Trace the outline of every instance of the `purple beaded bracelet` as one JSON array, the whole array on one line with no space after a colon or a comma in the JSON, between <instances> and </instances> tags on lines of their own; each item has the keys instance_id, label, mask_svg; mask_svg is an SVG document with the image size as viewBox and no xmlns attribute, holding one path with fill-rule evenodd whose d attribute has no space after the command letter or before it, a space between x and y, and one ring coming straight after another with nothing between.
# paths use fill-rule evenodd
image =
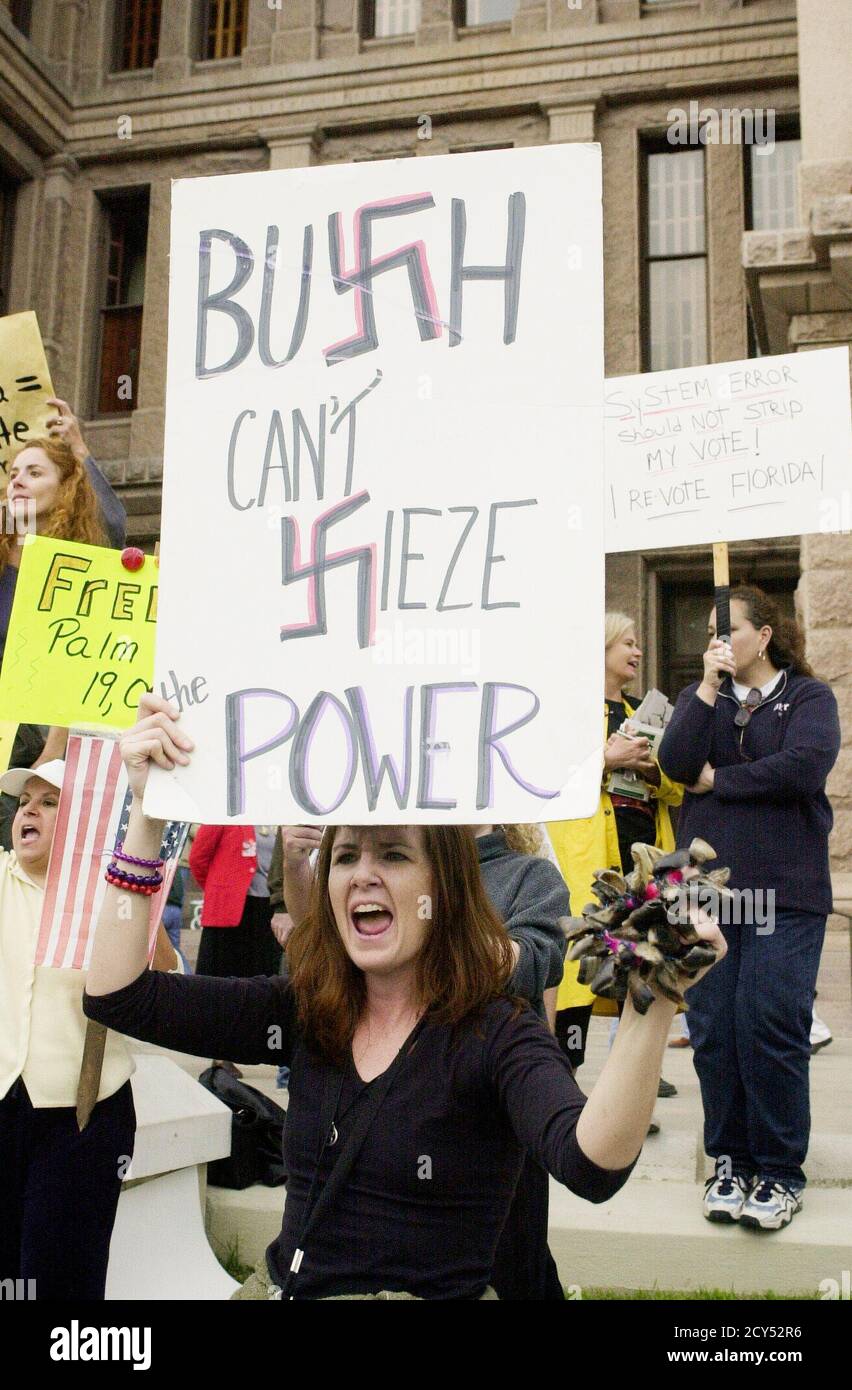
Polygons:
<instances>
[{"instance_id":1,"label":"purple beaded bracelet","mask_svg":"<svg viewBox=\"0 0 852 1390\"><path fill-rule=\"evenodd\" d=\"M107 873L129 884L158 887L163 883L163 875L156 871L153 875L139 875L128 872L120 868L114 859L108 866Z\"/></svg>"},{"instance_id":2,"label":"purple beaded bracelet","mask_svg":"<svg viewBox=\"0 0 852 1390\"><path fill-rule=\"evenodd\" d=\"M146 859L133 856L124 852L123 845L123 841L118 841L114 851L114 860L120 860L144 868L159 869L163 867L164 862L162 858L152 859Z\"/></svg>"}]
</instances>

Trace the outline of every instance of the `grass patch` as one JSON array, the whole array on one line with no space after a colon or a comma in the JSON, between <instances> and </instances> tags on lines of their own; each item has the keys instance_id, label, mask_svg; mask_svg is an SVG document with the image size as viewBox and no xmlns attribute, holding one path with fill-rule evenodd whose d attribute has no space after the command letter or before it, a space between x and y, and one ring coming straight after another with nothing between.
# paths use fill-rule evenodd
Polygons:
<instances>
[{"instance_id":1,"label":"grass patch","mask_svg":"<svg viewBox=\"0 0 852 1390\"><path fill-rule=\"evenodd\" d=\"M214 1252L220 1264L230 1276L241 1284L245 1283L248 1278L253 1271L253 1267L242 1262L240 1258L238 1240L235 1240L223 1249L219 1250L214 1248Z\"/></svg>"}]
</instances>

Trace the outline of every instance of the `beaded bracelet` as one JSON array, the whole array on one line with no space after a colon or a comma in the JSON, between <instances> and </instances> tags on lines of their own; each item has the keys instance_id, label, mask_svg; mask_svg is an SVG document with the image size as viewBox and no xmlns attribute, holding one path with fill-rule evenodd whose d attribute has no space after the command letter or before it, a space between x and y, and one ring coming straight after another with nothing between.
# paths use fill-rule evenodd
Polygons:
<instances>
[{"instance_id":1,"label":"beaded bracelet","mask_svg":"<svg viewBox=\"0 0 852 1390\"><path fill-rule=\"evenodd\" d=\"M163 881L163 876L159 873L149 876L136 875L120 869L114 859L109 865L105 873L105 880L115 887L150 896L157 892Z\"/></svg>"},{"instance_id":2,"label":"beaded bracelet","mask_svg":"<svg viewBox=\"0 0 852 1390\"><path fill-rule=\"evenodd\" d=\"M146 859L133 856L124 852L124 841L118 841L114 850L113 859L133 864L139 867L148 868L157 870L163 867L164 861L162 858L152 859Z\"/></svg>"}]
</instances>

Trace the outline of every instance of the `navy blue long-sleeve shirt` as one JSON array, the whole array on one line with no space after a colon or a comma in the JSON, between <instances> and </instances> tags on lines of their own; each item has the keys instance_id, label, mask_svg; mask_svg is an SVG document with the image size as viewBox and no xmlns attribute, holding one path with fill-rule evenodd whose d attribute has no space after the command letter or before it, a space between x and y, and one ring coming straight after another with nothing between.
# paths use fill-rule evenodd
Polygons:
<instances>
[{"instance_id":1,"label":"navy blue long-sleeve shirt","mask_svg":"<svg viewBox=\"0 0 852 1390\"><path fill-rule=\"evenodd\" d=\"M526 1151L580 1197L601 1203L621 1188L633 1167L606 1171L587 1158L576 1141L576 1123L586 1101L557 1042L530 1010L517 1011L508 999L494 999L478 1021L457 1028L427 1023L386 1097L333 1209L309 1238L299 1276L298 1298L319 1298L336 1294L404 1290L426 1299L478 1299L491 1277L495 1250ZM284 1062L291 1070L284 1152L288 1182L282 1232L266 1253L275 1282L283 1286L297 1245L321 1146L323 1096L340 1084L341 1072L320 1059L298 1032L291 986L279 977L230 979L145 972L127 987L104 996L83 996L86 1015L136 1038L195 1055L228 1057L248 1063ZM324 1180L371 1086L361 1081L349 1056L336 1116L339 1144L327 1150L318 1178Z\"/></svg>"},{"instance_id":2,"label":"navy blue long-sleeve shirt","mask_svg":"<svg viewBox=\"0 0 852 1390\"><path fill-rule=\"evenodd\" d=\"M727 677L713 707L697 697L698 682L682 691L659 749L659 764L668 776L688 786L696 782L705 762L715 769L714 790L699 796L686 791L678 823L678 845L685 846L698 835L714 847L720 864L730 866L732 888L774 890L776 910L829 913L832 905L828 844L833 815L824 785L839 753L841 736L836 700L828 685L813 678L785 672L742 730L733 721L739 706Z\"/></svg>"}]
</instances>

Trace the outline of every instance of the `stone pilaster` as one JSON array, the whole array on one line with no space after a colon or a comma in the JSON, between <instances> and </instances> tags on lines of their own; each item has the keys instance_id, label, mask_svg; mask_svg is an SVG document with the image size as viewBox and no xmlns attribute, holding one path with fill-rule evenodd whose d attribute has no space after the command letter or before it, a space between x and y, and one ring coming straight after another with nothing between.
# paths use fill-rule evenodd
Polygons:
<instances>
[{"instance_id":1,"label":"stone pilaster","mask_svg":"<svg viewBox=\"0 0 852 1390\"><path fill-rule=\"evenodd\" d=\"M261 130L259 134L268 147L270 152L269 165L270 170L291 169L312 167L320 162L320 154L324 137L321 129L315 126L274 130Z\"/></svg>"},{"instance_id":2,"label":"stone pilaster","mask_svg":"<svg viewBox=\"0 0 852 1390\"><path fill-rule=\"evenodd\" d=\"M283 7L275 11L275 29L271 36L271 56L274 65L308 61L318 58L320 50L320 0L284 0Z\"/></svg>"},{"instance_id":3,"label":"stone pilaster","mask_svg":"<svg viewBox=\"0 0 852 1390\"><path fill-rule=\"evenodd\" d=\"M270 5L267 0L249 0L247 34L241 57L243 67L259 67L268 66L271 60L272 37L275 31L277 14L284 11L285 0L279 0Z\"/></svg>"},{"instance_id":4,"label":"stone pilaster","mask_svg":"<svg viewBox=\"0 0 852 1390\"><path fill-rule=\"evenodd\" d=\"M171 181L166 178L158 178L151 181L145 275L144 307L138 379L134 384L134 405L130 425L130 460L145 460L162 455L166 377L166 355L162 350L162 324L168 322L169 286L170 207ZM128 472L127 481L140 481Z\"/></svg>"},{"instance_id":5,"label":"stone pilaster","mask_svg":"<svg viewBox=\"0 0 852 1390\"><path fill-rule=\"evenodd\" d=\"M548 27L552 30L562 30L581 25L599 23L599 0L549 0L548 9Z\"/></svg>"},{"instance_id":6,"label":"stone pilaster","mask_svg":"<svg viewBox=\"0 0 852 1390\"><path fill-rule=\"evenodd\" d=\"M47 358L52 375L58 375L60 367L63 313L65 300L65 278L63 260L68 237L68 226L75 179L78 172L78 165L70 155L58 154L46 161L43 188L42 218L40 232L41 243L36 292L37 310Z\"/></svg>"},{"instance_id":7,"label":"stone pilaster","mask_svg":"<svg viewBox=\"0 0 852 1390\"><path fill-rule=\"evenodd\" d=\"M546 32L548 25L548 7L547 0L517 0L516 10L512 22L512 34L519 37L526 37L539 32Z\"/></svg>"},{"instance_id":8,"label":"stone pilaster","mask_svg":"<svg viewBox=\"0 0 852 1390\"><path fill-rule=\"evenodd\" d=\"M416 34L416 43L420 46L452 43L456 36L454 0L421 0L421 9L420 24Z\"/></svg>"},{"instance_id":9,"label":"stone pilaster","mask_svg":"<svg viewBox=\"0 0 852 1390\"><path fill-rule=\"evenodd\" d=\"M709 361L737 361L747 356L746 299L744 277L730 274L730 267L736 264L745 217L742 171L743 147L736 145L719 143L706 146L705 162L706 177Z\"/></svg>"},{"instance_id":10,"label":"stone pilaster","mask_svg":"<svg viewBox=\"0 0 852 1390\"><path fill-rule=\"evenodd\" d=\"M199 38L197 7L182 0L162 0L159 48L158 56L154 66L154 79L158 82L168 83L188 77L191 72L194 59L197 55L197 42Z\"/></svg>"},{"instance_id":11,"label":"stone pilaster","mask_svg":"<svg viewBox=\"0 0 852 1390\"><path fill-rule=\"evenodd\" d=\"M839 523L840 533L829 533L802 537L801 560L802 573L796 596L797 609L807 635L807 656L817 676L829 682L838 702L841 730L841 751L827 786L836 821L830 841L832 868L836 871L848 871L852 862L852 617L848 598L852 590L852 494L846 492L837 502L837 517L825 516L828 524Z\"/></svg>"},{"instance_id":12,"label":"stone pilaster","mask_svg":"<svg viewBox=\"0 0 852 1390\"><path fill-rule=\"evenodd\" d=\"M86 0L54 0L49 56L56 73L69 89L74 86L81 55L80 50L82 33L86 10Z\"/></svg>"},{"instance_id":13,"label":"stone pilaster","mask_svg":"<svg viewBox=\"0 0 852 1390\"><path fill-rule=\"evenodd\" d=\"M565 102L542 104L542 110L549 120L549 143L595 142L595 117L601 98L601 93L587 93L578 95L569 102Z\"/></svg>"},{"instance_id":14,"label":"stone pilaster","mask_svg":"<svg viewBox=\"0 0 852 1390\"><path fill-rule=\"evenodd\" d=\"M641 16L641 7L640 0L598 0L599 16L599 23L625 23L638 21Z\"/></svg>"},{"instance_id":15,"label":"stone pilaster","mask_svg":"<svg viewBox=\"0 0 852 1390\"><path fill-rule=\"evenodd\" d=\"M344 57L356 54L360 51L361 41L359 5L358 0L324 0L319 31L319 57Z\"/></svg>"},{"instance_id":16,"label":"stone pilaster","mask_svg":"<svg viewBox=\"0 0 852 1390\"><path fill-rule=\"evenodd\" d=\"M103 88L105 76L115 70L118 42L116 30L119 13L113 0L90 0L85 16L77 81L80 93L88 97Z\"/></svg>"}]
</instances>

